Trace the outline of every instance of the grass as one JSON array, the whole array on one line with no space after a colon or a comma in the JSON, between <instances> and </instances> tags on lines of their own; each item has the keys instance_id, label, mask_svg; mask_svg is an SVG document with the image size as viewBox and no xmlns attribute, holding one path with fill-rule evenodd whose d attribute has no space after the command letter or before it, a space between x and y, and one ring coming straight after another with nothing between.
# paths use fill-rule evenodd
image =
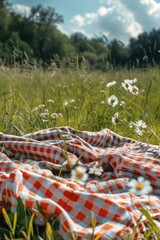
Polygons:
<instances>
[{"instance_id":1,"label":"grass","mask_svg":"<svg viewBox=\"0 0 160 240\"><path fill-rule=\"evenodd\" d=\"M18 134L32 132L39 129L63 125L69 125L77 129L92 131L96 131L105 128L109 128L124 136L132 137L139 140L137 134L132 131L123 119L126 119L127 122L142 119L148 123L155 133L160 132L160 128L159 124L160 118L160 100L158 87L160 83L159 74L160 72L158 68L153 69L128 71L127 70L115 71L111 71L106 73L96 72L78 72L59 70L55 72L49 71L44 72L40 69L36 69L29 71L16 68L10 69L5 68L1 73L0 79L1 83L0 94L0 109L1 113L0 120L0 130L5 133ZM137 84L140 90L138 97L127 92L121 86L121 82L125 79L132 79L137 77L138 81ZM123 107L118 105L114 108L110 107L107 102L108 97L114 93L120 100L126 101ZM158 144L159 142L158 138L154 136L153 132L148 132L142 136L140 140L151 143ZM115 112L119 111L121 116L119 122L115 125L112 124L111 119ZM118 82L115 86L107 89L105 84L114 80ZM44 117L42 113L46 108L49 112L49 116ZM33 109L42 104L46 105L36 111ZM50 99L54 100L54 103L48 103ZM59 116L52 114L54 113L60 113Z\"/></svg>"},{"instance_id":2,"label":"grass","mask_svg":"<svg viewBox=\"0 0 160 240\"><path fill-rule=\"evenodd\" d=\"M45 71L40 68L33 67L32 69L22 68L16 67L11 69L1 66L0 71L0 82L1 86L0 91L0 131L4 133L20 135L51 127L66 126L70 126L76 129L91 131L98 131L104 128L108 128L123 136L130 137L143 142L160 145L160 138L159 134L160 130L160 98L159 91L160 77L159 79L160 71L158 68L154 68L142 70L111 70L105 73L100 72L88 71L56 69L50 69ZM54 239L54 233L52 234L53 229L56 229L55 224L58 224L49 219L45 228L39 229L33 225L33 217L29 211L23 208L23 204L20 203L21 211L25 211L25 222L23 226L20 224L19 215L17 220L14 214L3 212L4 219L11 219L11 224L7 221L1 218L1 224L0 239ZM133 79L135 78L139 79L136 84L139 89L139 95L134 95L124 89L121 84L124 79ZM130 121L134 123L141 119L147 124L147 128L141 137L135 131L134 127L130 128ZM114 107L108 106L108 97L112 95L117 96L119 101L126 101L123 106L118 105ZM150 231L146 239L155 234L159 234L159 230L151 223L151 229L155 229L154 234ZM120 113L115 125L112 122L112 118L116 112ZM106 87L106 83L116 80L117 84L109 88Z\"/></svg>"}]
</instances>

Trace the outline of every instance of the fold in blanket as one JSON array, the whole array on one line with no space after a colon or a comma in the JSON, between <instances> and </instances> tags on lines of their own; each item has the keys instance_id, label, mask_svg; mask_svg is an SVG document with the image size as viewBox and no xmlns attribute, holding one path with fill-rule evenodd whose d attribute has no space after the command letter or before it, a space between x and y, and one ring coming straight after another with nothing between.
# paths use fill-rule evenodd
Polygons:
<instances>
[{"instance_id":1,"label":"fold in blanket","mask_svg":"<svg viewBox=\"0 0 160 240\"><path fill-rule=\"evenodd\" d=\"M93 214L96 221L94 236L99 236L99 239L126 239L125 233L131 233L141 215L140 208L147 208L153 218L160 216L160 147L139 142L128 138L122 137L108 129L104 129L98 132L79 131L69 127L60 127L42 130L22 136L17 136L0 133L0 207L2 210L4 198L10 211L15 211L17 204L17 198L21 197L26 206L33 211L37 208L36 202L37 200L48 218L51 213L55 213L59 222L59 235L66 239L72 239L72 233L80 239L90 239L92 235L91 215ZM102 166L104 171L98 179L91 175L85 183L73 180L70 176L71 168L77 164L86 167L88 170L97 163ZM142 176L150 181L153 189L151 195L137 196L130 193L127 186L128 180ZM143 232L146 228L145 222L141 222L136 231L136 234ZM39 214L36 219L38 224L43 222Z\"/></svg>"}]
</instances>

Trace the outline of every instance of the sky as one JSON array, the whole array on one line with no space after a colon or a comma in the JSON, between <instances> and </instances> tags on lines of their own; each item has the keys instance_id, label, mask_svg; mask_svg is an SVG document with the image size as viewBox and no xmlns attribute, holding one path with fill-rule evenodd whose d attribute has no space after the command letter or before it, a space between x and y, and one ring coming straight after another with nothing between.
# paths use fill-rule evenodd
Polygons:
<instances>
[{"instance_id":1,"label":"sky","mask_svg":"<svg viewBox=\"0 0 160 240\"><path fill-rule=\"evenodd\" d=\"M80 32L84 34L89 38L100 36L103 34L110 40L115 38L127 44L131 37L136 37L142 32L146 31L150 31L154 28L156 29L160 28L160 0L10 0L7 2L11 3L16 11L22 12L27 15L31 6L36 6L40 4L45 7L49 6L55 8L56 12L63 15L64 20L63 24L58 25L58 28L63 32L69 36L75 32Z\"/></svg>"}]
</instances>

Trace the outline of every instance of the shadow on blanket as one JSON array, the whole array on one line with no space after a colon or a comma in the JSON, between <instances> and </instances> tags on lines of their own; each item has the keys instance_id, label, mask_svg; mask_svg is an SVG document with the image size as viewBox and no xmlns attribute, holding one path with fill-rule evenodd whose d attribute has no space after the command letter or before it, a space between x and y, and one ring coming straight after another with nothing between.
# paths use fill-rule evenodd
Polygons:
<instances>
[{"instance_id":1,"label":"shadow on blanket","mask_svg":"<svg viewBox=\"0 0 160 240\"><path fill-rule=\"evenodd\" d=\"M17 136L0 133L0 145L1 149L0 158L0 208L4 207L2 199L5 199L10 210L15 211L17 204L17 198L21 197L27 207L31 209L36 209L36 201L38 201L47 217L52 213L56 214L60 224L59 233L64 239L71 239L72 232L79 236L79 239L90 239L92 234L91 219L91 213L93 213L96 220L95 236L101 236L101 239L123 239L123 236L126 231L131 232L141 215L140 208L148 208L152 217L156 217L160 215L160 147L135 141L132 139L122 137L107 129L97 132L79 131L69 127L60 127L41 130L34 133L21 136ZM98 180L91 174L85 183L72 180L70 177L71 168L76 164L84 166L88 169L97 163L102 166L104 171ZM138 176L142 176L150 181L153 189L151 195L137 196L128 192L127 184L129 180ZM143 221L137 229L137 233L145 231L145 225ZM40 216L37 216L36 223L42 222ZM60 176L57 175L61 172Z\"/></svg>"}]
</instances>

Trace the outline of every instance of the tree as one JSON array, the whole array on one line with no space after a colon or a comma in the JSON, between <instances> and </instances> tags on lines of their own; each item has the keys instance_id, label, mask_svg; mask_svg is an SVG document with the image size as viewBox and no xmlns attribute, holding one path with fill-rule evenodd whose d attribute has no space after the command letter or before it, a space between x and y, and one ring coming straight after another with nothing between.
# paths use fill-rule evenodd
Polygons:
<instances>
[{"instance_id":1,"label":"tree","mask_svg":"<svg viewBox=\"0 0 160 240\"><path fill-rule=\"evenodd\" d=\"M78 53L82 53L86 51L93 51L93 47L91 46L89 41L85 35L81 33L77 32L75 33L74 33L70 36L70 40L72 44L75 48L77 52Z\"/></svg>"},{"instance_id":2,"label":"tree","mask_svg":"<svg viewBox=\"0 0 160 240\"><path fill-rule=\"evenodd\" d=\"M44 62L50 61L54 56L54 55L58 55L60 59L66 58L70 51L72 51L72 47L69 41L69 40L65 34L63 34L53 26L49 26L45 36L45 40L42 45L39 45L39 47L41 46L41 58L42 58ZM39 40L40 40L39 44L41 44L43 40L41 41L40 37L44 35L45 29L45 27L41 27L38 33L39 39L36 39L35 46ZM40 49L38 48L37 50L39 51Z\"/></svg>"},{"instance_id":3,"label":"tree","mask_svg":"<svg viewBox=\"0 0 160 240\"><path fill-rule=\"evenodd\" d=\"M48 55L52 55L53 53L51 50L50 54L43 50L46 48L46 46L48 41L51 45L52 47L47 46L47 48L47 49L52 48L53 50L54 41L54 37L53 39L54 33L52 32L56 32L56 24L62 23L63 21L63 17L57 13L56 12L54 8L49 7L46 9L44 8L40 5L36 6L38 7L33 7L31 8L31 12L28 19L27 18L28 23L34 24L33 23L33 21L38 24L34 29L34 39L32 42L34 46L34 51L37 57L40 58L41 58L46 60ZM59 51L58 47L57 50L56 49L55 54L57 53L56 51ZM51 43L51 38L53 42L52 45Z\"/></svg>"},{"instance_id":4,"label":"tree","mask_svg":"<svg viewBox=\"0 0 160 240\"><path fill-rule=\"evenodd\" d=\"M0 41L5 42L6 39L8 34L8 28L10 20L10 15L9 11L6 6L6 2L3 0L4 1L0 0Z\"/></svg>"},{"instance_id":5,"label":"tree","mask_svg":"<svg viewBox=\"0 0 160 240\"><path fill-rule=\"evenodd\" d=\"M7 4L6 0L0 0L0 8L5 8Z\"/></svg>"},{"instance_id":6,"label":"tree","mask_svg":"<svg viewBox=\"0 0 160 240\"><path fill-rule=\"evenodd\" d=\"M160 29L156 30L154 29L153 28L151 32L144 32L140 34L137 38L138 39L132 38L130 40L129 47L131 54L131 59L134 65L137 66L141 67L145 67L149 65L153 66L155 64L159 64L160 62L160 56L158 50L159 52L160 46Z\"/></svg>"},{"instance_id":7,"label":"tree","mask_svg":"<svg viewBox=\"0 0 160 240\"><path fill-rule=\"evenodd\" d=\"M108 47L108 60L112 65L113 66L125 66L129 59L129 53L128 49L124 44L124 43L116 39L114 39L108 44L107 49Z\"/></svg>"},{"instance_id":8,"label":"tree","mask_svg":"<svg viewBox=\"0 0 160 240\"><path fill-rule=\"evenodd\" d=\"M39 4L38 6L34 7L31 8L31 10L28 20L33 20L38 23L43 24L41 23L46 23L48 25L53 24L55 24L53 25L58 24L63 22L63 16L57 13L54 8L49 7L46 9L42 7L43 6Z\"/></svg>"}]
</instances>

